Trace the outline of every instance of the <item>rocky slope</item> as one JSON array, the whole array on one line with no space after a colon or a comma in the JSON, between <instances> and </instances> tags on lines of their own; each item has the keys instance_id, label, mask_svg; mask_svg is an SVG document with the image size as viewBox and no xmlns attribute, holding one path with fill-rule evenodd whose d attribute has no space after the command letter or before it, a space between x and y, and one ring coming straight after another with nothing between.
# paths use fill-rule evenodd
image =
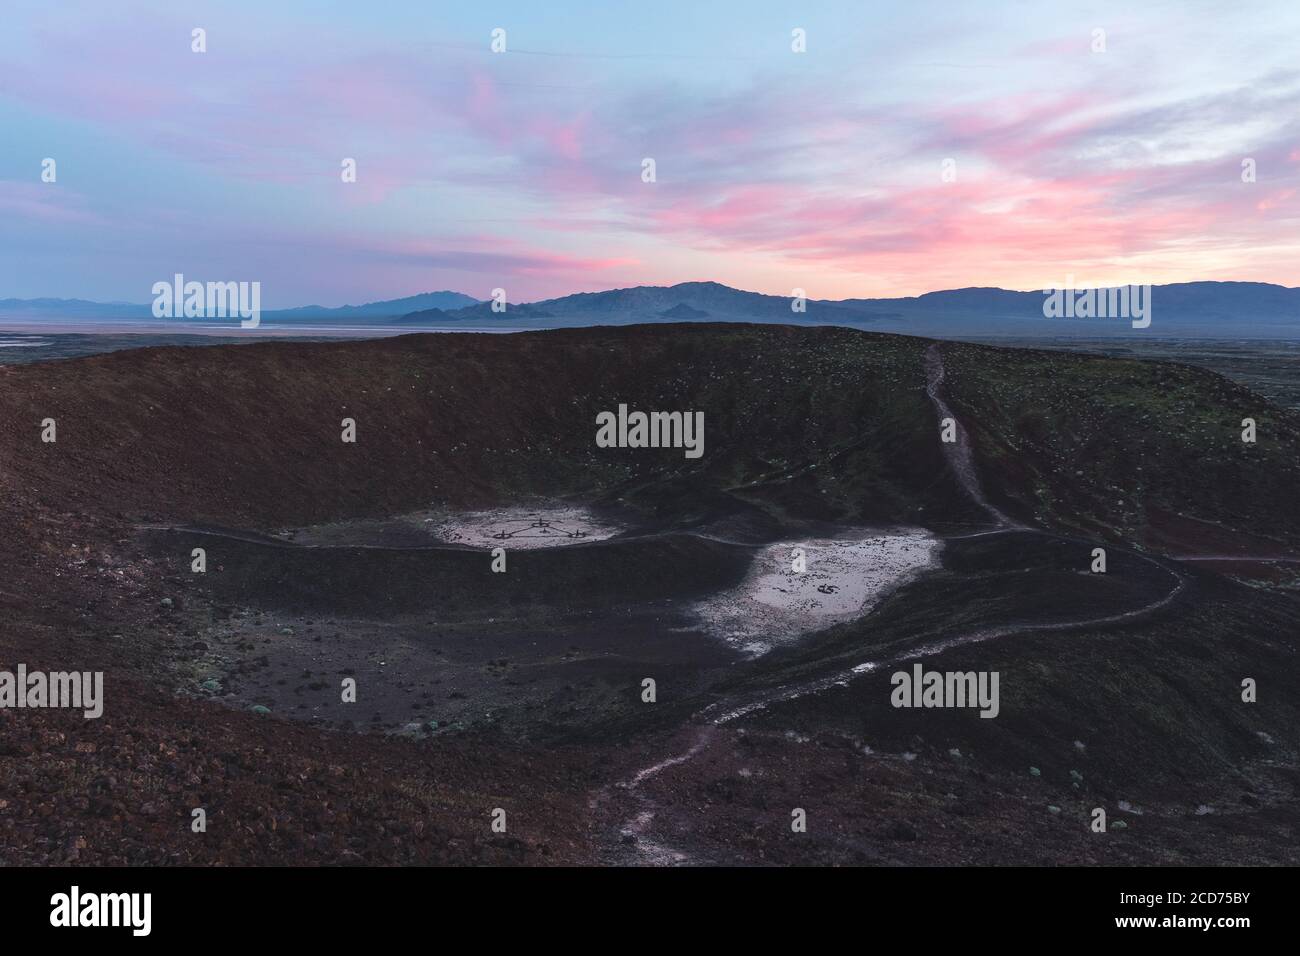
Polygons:
<instances>
[{"instance_id":1,"label":"rocky slope","mask_svg":"<svg viewBox=\"0 0 1300 956\"><path fill-rule=\"evenodd\" d=\"M945 398L972 437L981 484L996 506L1039 536L956 540L988 526L947 465L926 386L924 340L826 328L689 324L491 336L432 335L363 342L160 348L0 369L0 502L8 532L0 542L3 660L33 667L105 669L111 693L100 721L49 711L1 711L0 826L5 862L502 862L625 861L624 822L641 812L665 845L692 844L693 859L847 862L1153 862L1209 852L1215 860L1279 861L1287 851L1264 834L1295 825L1295 627L1298 615L1286 561L1297 552L1300 419L1209 372L1169 365L944 344ZM667 616L695 594L737 581L748 545L844 524L923 526L947 537L943 571L910 584L872 614L749 666L670 635ZM420 611L434 608L449 655L466 648L464 688L494 703L523 697L529 667L558 683L529 711L415 739L298 722L209 699L199 667L223 655L230 683L256 684L260 657L284 653L330 652L330 635L354 625L378 642L401 627L425 641ZM279 529L439 509L489 507L537 496L585 501L615 513L637 533L544 560L521 558L507 594L476 552L276 551ZM920 724L881 704L884 675L780 701L714 731L693 759L651 776L644 795L616 786L692 742L701 709L833 676L837 668L981 628L1023 636L954 651L952 659L1005 669L1012 703L996 722L929 714ZM598 449L594 417L618 407L705 412L705 455L688 460L679 449ZM1147 800L1154 840L1085 841L1073 821L1092 801ZM806 844L788 843L787 805L817 792L834 826ZM200 577L187 567L197 525L247 531ZM1156 605L1176 580L1184 582L1174 601L1127 623L1033 631ZM1233 704L1240 675L1268 675L1269 702L1246 712ZM647 664L665 669L664 705L648 715L636 693ZM1095 543L1113 548L1116 573L1100 581L1081 572ZM1170 561L1188 555L1254 558L1224 568ZM492 808L508 809L509 835L489 831ZM209 808L208 833L189 830L195 806ZM1259 441L1241 443L1241 418L1256 419ZM552 641L557 654L530 659L524 648ZM356 444L340 441L342 419L356 420ZM44 419L56 420L57 442L40 441ZM953 834L984 834L973 851ZM1202 800L1233 812L1195 814Z\"/></svg>"}]
</instances>

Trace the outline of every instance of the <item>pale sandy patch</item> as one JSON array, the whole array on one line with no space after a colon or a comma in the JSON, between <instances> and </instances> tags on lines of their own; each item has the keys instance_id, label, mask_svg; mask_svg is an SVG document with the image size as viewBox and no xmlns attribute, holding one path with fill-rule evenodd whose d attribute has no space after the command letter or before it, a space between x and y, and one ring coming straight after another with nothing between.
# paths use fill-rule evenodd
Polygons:
<instances>
[{"instance_id":1,"label":"pale sandy patch","mask_svg":"<svg viewBox=\"0 0 1300 956\"><path fill-rule=\"evenodd\" d=\"M888 593L920 572L937 566L941 541L921 529L903 529L889 532L852 531L833 539L790 540L766 546L757 553L746 579L737 588L711 596L693 607L707 630L754 657L801 636L866 614ZM804 550L807 569L800 574L793 569L795 548Z\"/></svg>"},{"instance_id":2,"label":"pale sandy patch","mask_svg":"<svg viewBox=\"0 0 1300 956\"><path fill-rule=\"evenodd\" d=\"M509 508L459 513L439 518L428 518L427 527L435 537L445 542L485 548L530 549L562 547L610 538L623 530L619 526L598 520L584 508L566 506L543 508Z\"/></svg>"}]
</instances>

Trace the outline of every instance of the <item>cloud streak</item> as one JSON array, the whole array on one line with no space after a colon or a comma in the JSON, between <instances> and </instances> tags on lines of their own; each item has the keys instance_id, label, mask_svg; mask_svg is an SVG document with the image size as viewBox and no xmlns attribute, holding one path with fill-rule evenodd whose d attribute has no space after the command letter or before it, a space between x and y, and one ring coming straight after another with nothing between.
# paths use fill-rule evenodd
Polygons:
<instances>
[{"instance_id":1,"label":"cloud streak","mask_svg":"<svg viewBox=\"0 0 1300 956\"><path fill-rule=\"evenodd\" d=\"M698 40L646 28L647 36L569 36L550 45L526 32L516 54L493 55L480 28L446 23L428 31L366 30L323 14L308 26L237 5L230 21L212 19L207 54L189 52L190 20L164 4L139 3L131 20L85 9L75 16L20 3L13 26L23 42L0 47L0 99L40 155L62 152L88 163L99 140L111 141L149 173L35 188L33 167L0 166L0 205L11 222L0 234L13 270L0 275L10 287L42 279L22 264L21 231L56 231L86 288L42 288L39 292L132 298L95 260L110 230L135 243L149 273L169 274L168 249L231 262L191 234L258 237L264 269L283 275L282 294L317 299L296 256L325 244L332 261L354 260L340 295L362 299L422 290L431 272L448 283L512 285L531 298L614 282L718 277L783 294L794 284L820 296L906 294L954 284L1028 287L1093 270L1152 282L1230 276L1299 284L1300 79L1283 54L1298 17L1286 12L1271 36L1234 17L1219 65L1185 63L1172 54L1201 36L1167 11L1137 21L1116 17L1109 61L1090 52L1088 30L1063 24L906 24L914 43L867 54L814 28L808 55L789 54L759 23L745 27L711 58ZM358 183L338 179L343 157L357 159ZM1001 70L954 70L942 63L1002 64ZM657 182L640 181L645 157L656 160ZM1242 183L1241 162L1255 160L1258 182ZM1143 42L1160 53L1145 63L1132 54ZM943 160L955 161L956 181L941 179ZM848 34L857 21L838 8Z\"/></svg>"}]
</instances>

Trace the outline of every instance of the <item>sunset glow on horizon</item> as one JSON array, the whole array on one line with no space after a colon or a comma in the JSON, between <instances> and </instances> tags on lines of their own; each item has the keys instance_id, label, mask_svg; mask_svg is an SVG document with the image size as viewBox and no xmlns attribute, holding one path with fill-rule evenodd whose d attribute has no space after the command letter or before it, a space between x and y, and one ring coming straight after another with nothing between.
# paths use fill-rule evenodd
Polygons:
<instances>
[{"instance_id":1,"label":"sunset glow on horizon","mask_svg":"<svg viewBox=\"0 0 1300 956\"><path fill-rule=\"evenodd\" d=\"M365 5L135 2L118 6L9 0L0 48L0 298L52 296L146 303L152 283L175 274L261 281L266 308L355 303L450 288L483 299L502 286L514 302L610 288L707 280L783 296L800 287L812 298L889 297L971 285L1036 290L1068 280L1096 284L1239 280L1300 284L1300 9L1294 3L1188 4L963 5L818 3L587 5L390 3L380 24L367 21ZM341 182L340 163L355 158L357 182ZM43 159L57 160L57 182L41 181ZM506 30L506 52L489 49L495 28ZM192 29L205 30L206 52L191 51ZM794 29L806 30L807 52L792 51ZM655 182L642 181L644 159L654 159Z\"/></svg>"}]
</instances>

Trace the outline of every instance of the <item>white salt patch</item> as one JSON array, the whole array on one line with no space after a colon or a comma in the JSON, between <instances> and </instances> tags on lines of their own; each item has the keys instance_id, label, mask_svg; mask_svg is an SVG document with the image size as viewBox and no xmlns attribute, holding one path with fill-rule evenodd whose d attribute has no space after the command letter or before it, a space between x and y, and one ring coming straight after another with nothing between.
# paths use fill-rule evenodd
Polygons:
<instances>
[{"instance_id":1,"label":"white salt patch","mask_svg":"<svg viewBox=\"0 0 1300 956\"><path fill-rule=\"evenodd\" d=\"M587 510L577 507L555 507L551 508L512 508L460 513L442 518L427 519L431 533L443 541L477 547L504 547L511 550L561 547L609 538L623 531L620 527L599 521Z\"/></svg>"},{"instance_id":2,"label":"white salt patch","mask_svg":"<svg viewBox=\"0 0 1300 956\"><path fill-rule=\"evenodd\" d=\"M924 530L910 529L887 533L866 531L852 532L840 538L782 542L764 547L756 556L748 576L737 588L712 596L693 608L707 629L746 654L756 656L812 632L865 615L889 592L921 571L937 566L941 542ZM807 570L799 574L793 570L795 548L804 550Z\"/></svg>"}]
</instances>

